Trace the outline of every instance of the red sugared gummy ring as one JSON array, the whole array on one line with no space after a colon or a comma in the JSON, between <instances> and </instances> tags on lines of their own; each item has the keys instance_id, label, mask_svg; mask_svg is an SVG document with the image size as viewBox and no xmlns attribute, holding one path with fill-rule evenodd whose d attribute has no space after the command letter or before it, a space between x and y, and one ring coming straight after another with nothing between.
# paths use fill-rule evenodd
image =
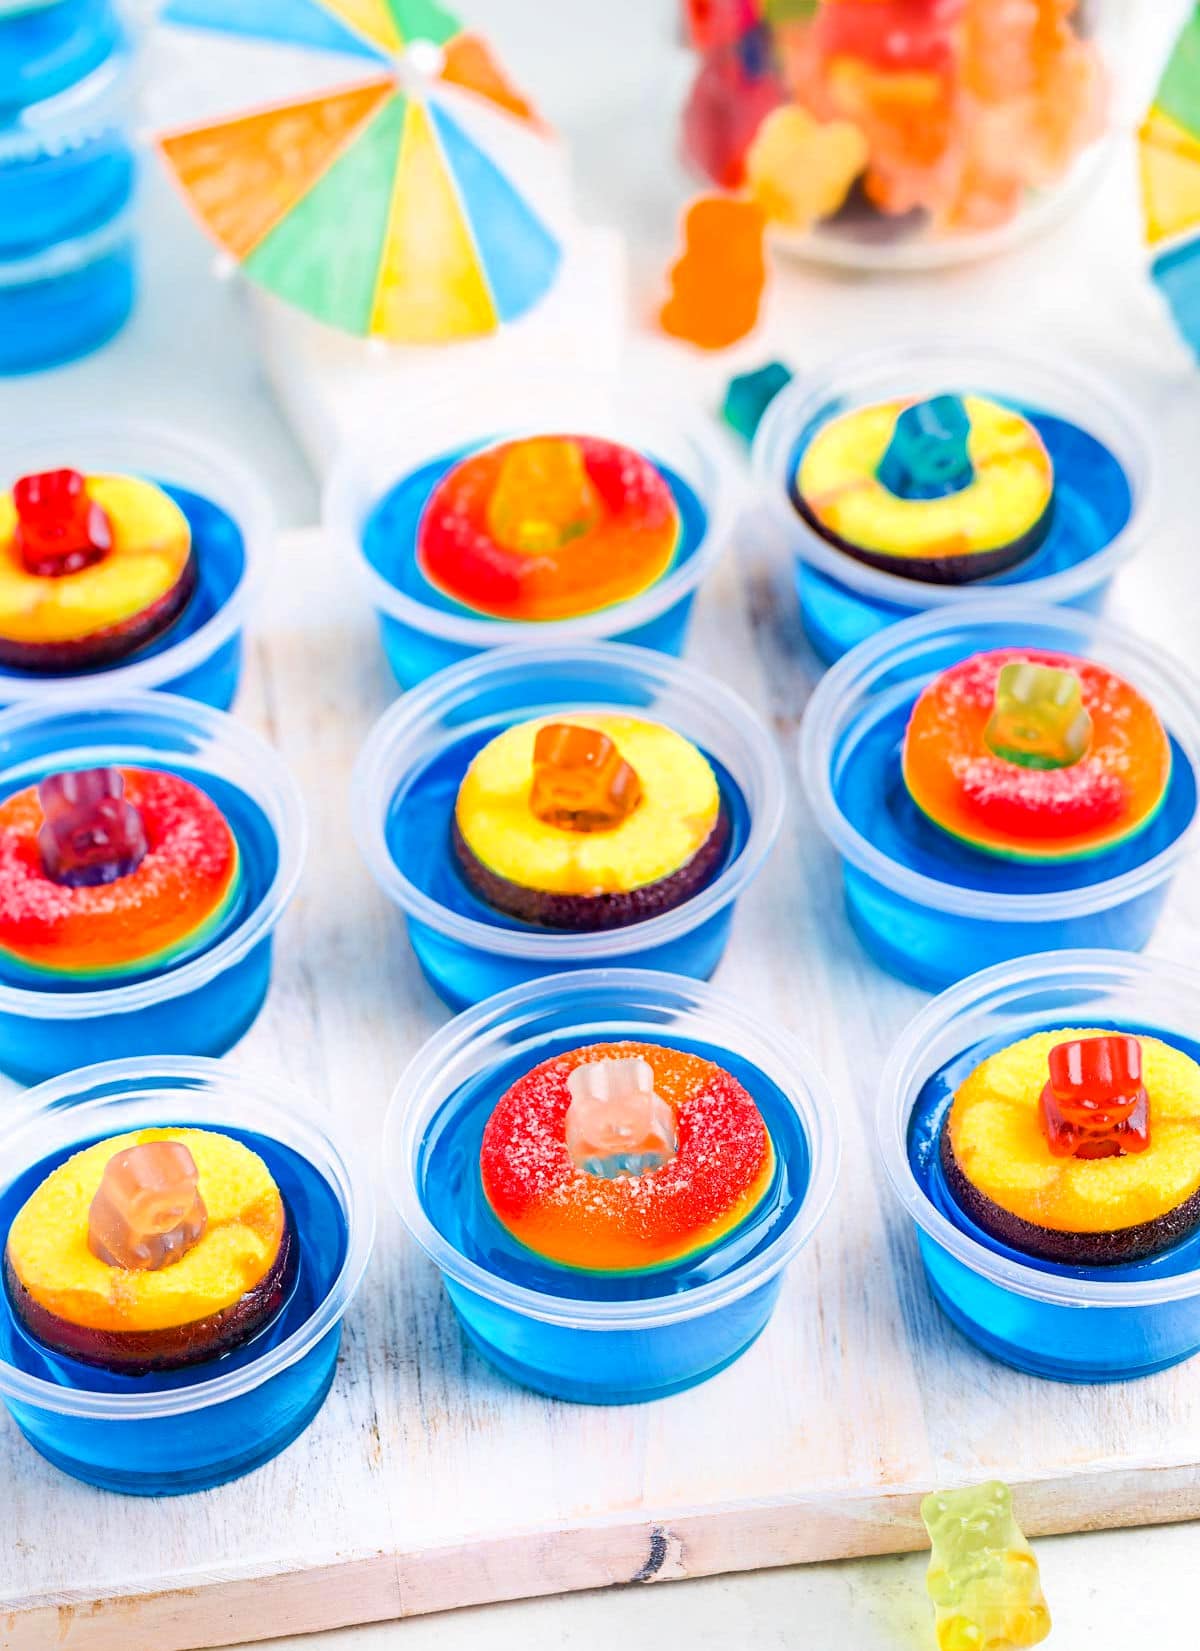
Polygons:
<instances>
[{"instance_id":1,"label":"red sugared gummy ring","mask_svg":"<svg viewBox=\"0 0 1200 1651\"><path fill-rule=\"evenodd\" d=\"M926 687L917 701L904 740L903 775L914 804L935 824L972 847L1004 858L1032 861L1067 861L1106 852L1149 825L1166 796L1172 765L1170 741L1154 708L1134 687L1100 664L1052 652L1016 648L977 654L944 672ZM1070 766L1037 771L995 756L984 742L1002 666L1022 660L1074 672L1080 679L1084 706L1092 719L1092 741L1085 757Z\"/></svg>"},{"instance_id":2,"label":"red sugared gummy ring","mask_svg":"<svg viewBox=\"0 0 1200 1651\"><path fill-rule=\"evenodd\" d=\"M0 803L0 957L27 970L79 979L121 975L169 965L199 948L218 931L237 899L242 877L238 843L225 817L208 796L183 778L164 771L124 768L125 799L141 812L148 848L137 870L106 885L72 888L53 881L44 871L37 839L44 818L35 787L19 791Z\"/></svg>"},{"instance_id":3,"label":"red sugared gummy ring","mask_svg":"<svg viewBox=\"0 0 1200 1651\"><path fill-rule=\"evenodd\" d=\"M579 1048L540 1064L511 1087L494 1109L484 1131L480 1159L483 1189L492 1212L510 1234L529 1249L560 1265L592 1271L633 1272L663 1267L714 1244L741 1224L761 1202L772 1181L775 1163L774 1147L756 1103L742 1085L721 1067L698 1056L655 1045L625 1042ZM653 1069L655 1092L674 1110L678 1140L676 1155L660 1168L640 1176L606 1179L577 1169L567 1149L565 1134L570 1072L581 1064L602 1059L642 1057Z\"/></svg>"},{"instance_id":4,"label":"red sugared gummy ring","mask_svg":"<svg viewBox=\"0 0 1200 1651\"><path fill-rule=\"evenodd\" d=\"M671 489L654 463L626 446L595 437L563 437L577 444L600 507L599 520L558 548L533 552L508 548L495 540L487 515L505 460L520 443L508 441L478 452L453 466L436 486L426 506L418 532L417 559L420 570L433 586L463 605L489 617L515 621L550 621L581 616L630 599L654 585L671 568L681 537L681 518Z\"/></svg>"}]
</instances>

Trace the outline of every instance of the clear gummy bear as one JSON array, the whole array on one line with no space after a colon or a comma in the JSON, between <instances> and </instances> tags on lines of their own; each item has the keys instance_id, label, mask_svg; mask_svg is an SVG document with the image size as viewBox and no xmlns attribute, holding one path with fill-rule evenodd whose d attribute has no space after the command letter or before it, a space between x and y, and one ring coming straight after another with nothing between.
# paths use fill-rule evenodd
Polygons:
<instances>
[{"instance_id":1,"label":"clear gummy bear","mask_svg":"<svg viewBox=\"0 0 1200 1651\"><path fill-rule=\"evenodd\" d=\"M106 1265L134 1270L157 1270L179 1261L204 1235L208 1214L198 1188L198 1171L189 1149L182 1143L167 1140L136 1145L114 1155L108 1162L89 1212L89 1248Z\"/></svg>"},{"instance_id":2,"label":"clear gummy bear","mask_svg":"<svg viewBox=\"0 0 1200 1651\"><path fill-rule=\"evenodd\" d=\"M38 794L45 819L37 837L43 868L50 879L67 887L92 887L112 882L137 870L148 849L143 820L137 808L124 800L124 777L116 768L102 767L54 774L39 782Z\"/></svg>"},{"instance_id":3,"label":"clear gummy bear","mask_svg":"<svg viewBox=\"0 0 1200 1651\"><path fill-rule=\"evenodd\" d=\"M938 1651L1023 1651L1042 1642L1050 1632L1051 1622L1041 1585L1038 1563L1014 1516L1010 1489L998 1481L980 1486L926 1496L920 1509L933 1547L926 1581L935 1609Z\"/></svg>"},{"instance_id":4,"label":"clear gummy bear","mask_svg":"<svg viewBox=\"0 0 1200 1651\"><path fill-rule=\"evenodd\" d=\"M566 1117L566 1145L576 1167L590 1174L610 1179L620 1175L637 1176L662 1167L676 1152L677 1140L673 1109L655 1093L653 1070L643 1057L602 1059L577 1066L567 1077L571 1098Z\"/></svg>"},{"instance_id":5,"label":"clear gummy bear","mask_svg":"<svg viewBox=\"0 0 1200 1651\"><path fill-rule=\"evenodd\" d=\"M1030 769L1052 769L1072 766L1087 754L1093 735L1092 719L1083 702L1081 680L1075 672L1026 661L1005 663L997 680L994 711L983 736L988 749L999 758Z\"/></svg>"}]
</instances>

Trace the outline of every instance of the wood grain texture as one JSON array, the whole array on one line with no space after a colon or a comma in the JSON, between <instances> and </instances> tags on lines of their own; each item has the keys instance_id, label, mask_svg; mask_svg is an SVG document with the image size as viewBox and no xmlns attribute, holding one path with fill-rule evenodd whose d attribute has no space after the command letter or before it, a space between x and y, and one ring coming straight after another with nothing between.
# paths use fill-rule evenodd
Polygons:
<instances>
[{"instance_id":1,"label":"wood grain texture","mask_svg":"<svg viewBox=\"0 0 1200 1651\"><path fill-rule=\"evenodd\" d=\"M402 1233L380 1172L380 1244L348 1325L335 1390L310 1432L273 1463L236 1485L178 1501L148 1504L99 1493L57 1474L0 1422L0 1471L7 1538L0 1549L0 1645L9 1651L177 1651L540 1593L913 1548L922 1542L916 1500L929 1487L999 1475L1016 1485L1019 1510L1034 1533L1181 1519L1200 1512L1200 1384L1188 1366L1127 1387L1065 1388L1006 1370L980 1355L942 1320L925 1287L912 1234L878 1183L870 1130L877 1078L890 1042L923 998L870 965L845 924L836 862L794 787L786 830L765 876L744 900L719 979L816 1051L842 1112L843 1180L818 1239L790 1271L773 1324L741 1361L708 1384L659 1404L611 1410L561 1405L510 1386L465 1344L431 1266ZM301 781L313 818L313 851L301 893L282 929L269 1008L230 1063L292 1083L373 1146L399 1070L445 1013L421 979L396 914L374 888L350 844L346 786L355 751L393 692L360 592L328 560L315 533L288 537L237 711L276 742ZM700 604L689 653L767 713L794 769L795 730L818 669L799 634L790 571L760 520L751 518ZM1200 923L1195 877L1184 878L1155 948L1188 956ZM1170 624L1170 592L1142 572L1125 593L1125 605L1150 626Z\"/></svg>"}]
</instances>

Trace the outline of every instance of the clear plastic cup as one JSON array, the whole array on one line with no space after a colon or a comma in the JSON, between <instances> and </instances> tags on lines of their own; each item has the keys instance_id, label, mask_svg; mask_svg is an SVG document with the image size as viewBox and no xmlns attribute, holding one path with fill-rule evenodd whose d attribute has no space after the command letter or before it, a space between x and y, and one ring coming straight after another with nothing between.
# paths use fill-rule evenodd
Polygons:
<instances>
[{"instance_id":1,"label":"clear plastic cup","mask_svg":"<svg viewBox=\"0 0 1200 1651\"><path fill-rule=\"evenodd\" d=\"M1200 685L1153 644L1087 613L998 599L939 610L901 623L856 648L825 675L806 710L800 741L801 778L821 828L841 855L848 916L862 943L883 968L916 985L936 991L985 966L1039 951L1094 946L1139 951L1149 940L1179 865L1194 844L1200 767ZM1173 773L1165 802L1153 824L1123 848L1071 865L1016 868L1001 859L958 851L909 804L900 771L900 743L911 707L926 684L942 671L977 652L1012 647L1043 649L1097 660L1142 690L1157 710L1173 742Z\"/></svg>"},{"instance_id":2,"label":"clear plastic cup","mask_svg":"<svg viewBox=\"0 0 1200 1651\"><path fill-rule=\"evenodd\" d=\"M604 1404L639 1402L686 1389L718 1372L740 1355L766 1326L786 1268L813 1235L831 1198L838 1166L837 1112L813 1057L791 1038L760 1020L737 999L689 979L628 969L598 969L514 988L460 1016L433 1036L409 1066L395 1092L385 1126L385 1172L391 1194L411 1234L435 1263L467 1336L492 1363L517 1382L561 1399ZM631 1281L627 1294L597 1300L570 1280L580 1277L565 1269L562 1292L518 1283L449 1240L430 1211L430 1146L474 1100L485 1112L472 1111L475 1151L486 1113L517 1077L558 1052L608 1039L633 1039L689 1049L726 1066L756 1098L782 1154L793 1140L795 1153L787 1166L798 1189L755 1248L706 1281L649 1294L645 1279Z\"/></svg>"},{"instance_id":3,"label":"clear plastic cup","mask_svg":"<svg viewBox=\"0 0 1200 1651\"><path fill-rule=\"evenodd\" d=\"M92 670L50 674L0 667L0 705L30 699L45 704L90 693L105 700L135 690L154 688L227 710L236 695L241 670L244 626L261 589L274 545L275 519L269 497L253 472L230 453L187 436L164 432L157 425L114 419L103 422L65 420L0 447L0 490L8 491L20 476L66 465L87 473L129 473L159 483L170 491L191 523L198 568L198 586L179 619L162 635L124 660ZM3 331L3 270L0 266L0 335Z\"/></svg>"},{"instance_id":4,"label":"clear plastic cup","mask_svg":"<svg viewBox=\"0 0 1200 1651\"><path fill-rule=\"evenodd\" d=\"M0 7L0 126L16 120L23 110L42 101L54 99L102 69L127 41L126 27L113 0L2 0Z\"/></svg>"},{"instance_id":5,"label":"clear plastic cup","mask_svg":"<svg viewBox=\"0 0 1200 1651\"><path fill-rule=\"evenodd\" d=\"M1032 354L976 341L937 337L846 357L790 384L771 402L754 441L753 468L758 489L795 560L797 586L805 631L821 659L828 664L886 626L926 610L949 611L980 600L1013 598L1099 610L1115 572L1145 541L1152 525L1155 484L1153 450L1143 418L1106 382L1047 350ZM814 433L830 420L856 408L893 399L968 391L996 399L1033 416L1056 463L1056 512L1046 540L1029 558L995 577L961 585L931 584L868 566L832 544L806 522L793 503L791 489L798 458Z\"/></svg>"},{"instance_id":6,"label":"clear plastic cup","mask_svg":"<svg viewBox=\"0 0 1200 1651\"><path fill-rule=\"evenodd\" d=\"M888 1180L914 1223L926 1275L939 1306L974 1343L998 1359L1039 1376L1078 1382L1121 1380L1158 1371L1200 1352L1200 1266L1186 1263L1194 1248L1188 1242L1147 1263L1109 1268L1070 1268L1036 1261L991 1240L958 1211L936 1166L929 1163L939 1116L957 1085L990 1053L1037 1031L1067 1026L1107 1026L1163 1038L1196 1058L1200 1008L1200 973L1181 965L1104 950L1079 950L1029 957L976 974L928 1004L907 1027L888 1059L879 1094L878 1139Z\"/></svg>"},{"instance_id":7,"label":"clear plastic cup","mask_svg":"<svg viewBox=\"0 0 1200 1651\"><path fill-rule=\"evenodd\" d=\"M740 699L701 670L646 649L607 643L498 649L453 667L402 698L375 725L357 761L352 784L351 813L359 846L376 881L403 912L417 959L435 992L456 1009L538 976L603 965L658 969L703 979L713 973L726 947L736 899L759 872L779 831L786 796L781 761L767 729ZM574 933L519 923L489 909L468 890L454 861L450 827L458 786L474 753L488 740L513 723L557 713L613 708L642 710L689 738L717 764L733 826L731 847L723 870L693 897L651 918L603 932Z\"/></svg>"},{"instance_id":8,"label":"clear plastic cup","mask_svg":"<svg viewBox=\"0 0 1200 1651\"><path fill-rule=\"evenodd\" d=\"M158 1377L122 1377L80 1365L37 1344L17 1325L7 1294L0 1290L0 1393L24 1438L57 1468L94 1486L131 1495L162 1496L203 1490L246 1474L275 1457L305 1429L319 1410L334 1379L342 1319L361 1281L373 1241L374 1211L370 1177L357 1155L306 1111L302 1098L236 1075L215 1061L148 1059L95 1064L32 1090L8 1119L0 1149L0 1242L34 1184L30 1171L53 1164L98 1139L145 1127L192 1126L235 1134L266 1159L296 1220L300 1267L296 1288L277 1319L246 1346L210 1364Z\"/></svg>"},{"instance_id":9,"label":"clear plastic cup","mask_svg":"<svg viewBox=\"0 0 1200 1651\"><path fill-rule=\"evenodd\" d=\"M323 518L327 532L357 566L379 620L384 650L398 682L409 688L437 671L493 648L523 643L585 646L598 639L614 639L676 655L682 651L695 592L725 545L731 524L732 486L724 453L714 433L683 410L617 391L607 380L534 371L520 381L476 382L439 400L414 402L408 413L390 420L387 435L373 444L350 443L339 456L324 493ZM629 445L658 463L673 486L685 523L683 548L672 569L648 591L596 613L558 621L505 621L478 615L442 597L413 570L417 514L450 462L501 440L538 434L594 435ZM392 532L378 538L368 528L377 509L399 483L425 470L411 504Z\"/></svg>"},{"instance_id":10,"label":"clear plastic cup","mask_svg":"<svg viewBox=\"0 0 1200 1651\"><path fill-rule=\"evenodd\" d=\"M131 314L138 286L133 210L125 210L99 229L61 241L35 254L0 261L0 377L38 372L69 363L99 349L119 332Z\"/></svg>"},{"instance_id":11,"label":"clear plastic cup","mask_svg":"<svg viewBox=\"0 0 1200 1651\"><path fill-rule=\"evenodd\" d=\"M113 764L164 768L194 782L222 808L237 834L248 898L236 921L205 950L178 965L130 982L88 989L20 983L0 975L0 1069L26 1082L35 1082L96 1060L139 1055L219 1055L234 1045L256 1020L269 988L273 933L297 885L305 853L306 827L302 802L291 776L272 747L230 716L170 695L126 694L102 703L85 699L9 708L0 714L0 795L10 795L55 770Z\"/></svg>"}]
</instances>

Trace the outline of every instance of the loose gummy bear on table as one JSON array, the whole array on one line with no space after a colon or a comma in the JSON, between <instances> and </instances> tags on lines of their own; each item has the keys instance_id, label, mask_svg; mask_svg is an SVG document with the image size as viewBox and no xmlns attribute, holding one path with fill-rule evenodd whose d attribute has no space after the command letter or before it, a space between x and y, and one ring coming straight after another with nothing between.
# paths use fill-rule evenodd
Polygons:
<instances>
[{"instance_id":1,"label":"loose gummy bear on table","mask_svg":"<svg viewBox=\"0 0 1200 1651\"><path fill-rule=\"evenodd\" d=\"M926 1496L920 1509L933 1546L926 1583L936 1610L936 1627L939 1651L1017 1651L1040 1644L1050 1632L1050 1617L1042 1589L1037 1561L1014 1516L1010 1489L1000 1482L980 1486Z\"/></svg>"}]
</instances>

